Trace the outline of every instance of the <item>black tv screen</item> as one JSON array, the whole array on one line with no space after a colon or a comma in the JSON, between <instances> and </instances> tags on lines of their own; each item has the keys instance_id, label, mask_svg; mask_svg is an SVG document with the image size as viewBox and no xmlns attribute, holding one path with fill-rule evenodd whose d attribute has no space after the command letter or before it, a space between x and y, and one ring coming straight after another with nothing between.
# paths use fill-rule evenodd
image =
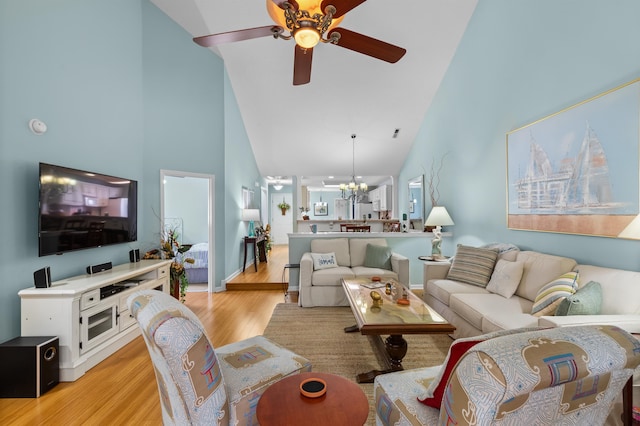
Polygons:
<instances>
[{"instance_id":1,"label":"black tv screen","mask_svg":"<svg viewBox=\"0 0 640 426\"><path fill-rule=\"evenodd\" d=\"M108 245L137 241L137 182L133 180L43 163L39 164L39 256L43 256Z\"/></svg>"}]
</instances>

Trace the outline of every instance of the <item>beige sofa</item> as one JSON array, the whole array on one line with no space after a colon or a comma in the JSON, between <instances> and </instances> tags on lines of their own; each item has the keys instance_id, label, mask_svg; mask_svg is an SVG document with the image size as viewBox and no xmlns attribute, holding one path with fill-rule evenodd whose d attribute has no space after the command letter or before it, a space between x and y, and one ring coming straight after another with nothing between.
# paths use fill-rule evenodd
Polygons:
<instances>
[{"instance_id":1,"label":"beige sofa","mask_svg":"<svg viewBox=\"0 0 640 426\"><path fill-rule=\"evenodd\" d=\"M304 307L325 306L348 306L348 301L341 284L341 278L370 278L378 275L382 280L389 279L394 279L406 285L409 285L409 259L396 253L391 253L390 263L391 269L375 268L364 266L368 243L375 246L388 246L385 238L361 238L355 238L315 239L311 241L311 252L304 253L300 262L299 305ZM312 253L334 253L337 261L337 267L315 270Z\"/></svg>"},{"instance_id":2,"label":"beige sofa","mask_svg":"<svg viewBox=\"0 0 640 426\"><path fill-rule=\"evenodd\" d=\"M493 293L482 287L448 279L447 277L451 263L426 262L424 266L423 297L426 302L457 328L454 337L469 337L506 329L543 326L548 327L589 324L609 324L617 326L631 333L640 333L640 272L629 271L590 265L579 265L574 259L530 251L515 251L508 254L515 260L524 262L523 273L514 295L509 298ZM591 280L600 283L602 290L602 300L600 315L577 315L557 316L553 315L535 316L531 314L533 304L540 288L561 275L575 270L579 271L579 286L583 286Z\"/></svg>"}]
</instances>

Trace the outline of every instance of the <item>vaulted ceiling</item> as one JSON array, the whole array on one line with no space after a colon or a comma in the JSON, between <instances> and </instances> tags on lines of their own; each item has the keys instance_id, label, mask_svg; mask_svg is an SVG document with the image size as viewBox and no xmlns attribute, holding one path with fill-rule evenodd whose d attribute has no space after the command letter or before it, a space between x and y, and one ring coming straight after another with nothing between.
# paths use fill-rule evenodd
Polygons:
<instances>
[{"instance_id":1,"label":"vaulted ceiling","mask_svg":"<svg viewBox=\"0 0 640 426\"><path fill-rule=\"evenodd\" d=\"M264 176L350 176L354 166L351 135L355 134L355 171L360 176L396 176L400 170L475 8L477 0L368 0L347 13L339 26L405 48L408 52L397 63L391 64L338 46L320 43L314 49L310 84L296 86L292 84L295 41L275 39L271 36L220 45L210 49L223 59L260 172ZM265 0L150 0L193 37L275 24L267 13Z\"/></svg>"}]
</instances>

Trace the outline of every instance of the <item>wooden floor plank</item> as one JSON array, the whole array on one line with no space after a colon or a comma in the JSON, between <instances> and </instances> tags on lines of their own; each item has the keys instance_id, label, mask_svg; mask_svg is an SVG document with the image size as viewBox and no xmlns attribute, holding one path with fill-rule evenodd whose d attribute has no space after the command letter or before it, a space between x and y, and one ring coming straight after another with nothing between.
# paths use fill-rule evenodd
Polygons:
<instances>
[{"instance_id":1,"label":"wooden floor plank","mask_svg":"<svg viewBox=\"0 0 640 426\"><path fill-rule=\"evenodd\" d=\"M29 425L52 424L79 425L131 424L142 425L157 425L162 423L159 399L156 382L150 358L142 337L138 337L130 343L96 366L75 382L61 383L39 398L0 398L0 425ZM276 304L285 302L282 291L228 291L220 293L193 292L187 294L186 304L201 320L214 346L217 347L263 333Z\"/></svg>"}]
</instances>

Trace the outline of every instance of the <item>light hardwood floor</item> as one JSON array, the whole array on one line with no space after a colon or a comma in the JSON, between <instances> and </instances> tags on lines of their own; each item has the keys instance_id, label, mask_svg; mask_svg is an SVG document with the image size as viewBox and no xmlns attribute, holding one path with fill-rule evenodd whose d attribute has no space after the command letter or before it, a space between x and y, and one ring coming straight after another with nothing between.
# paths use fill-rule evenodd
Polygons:
<instances>
[{"instance_id":1,"label":"light hardwood floor","mask_svg":"<svg viewBox=\"0 0 640 426\"><path fill-rule=\"evenodd\" d=\"M138 336L135 340L90 370L76 382L61 383L40 398L12 399L0 399L0 425L158 425L162 423L160 406L155 378L150 359L143 338ZM228 291L220 293L193 292L187 294L186 305L196 313L201 320L213 344L217 347L263 333L276 304L285 302L283 289L279 285L277 290L249 291ZM267 264L279 281L283 270L270 258ZM259 272L267 274L267 268L261 263Z\"/></svg>"},{"instance_id":2,"label":"light hardwood floor","mask_svg":"<svg viewBox=\"0 0 640 426\"><path fill-rule=\"evenodd\" d=\"M283 288L283 273L285 264L289 263L288 254L288 245L273 245L268 255L267 262L259 262L257 272L253 264L247 266L245 270L228 282L226 286L228 290L263 290L265 289L278 290ZM284 275L284 282L288 281L288 276L289 270Z\"/></svg>"}]
</instances>

